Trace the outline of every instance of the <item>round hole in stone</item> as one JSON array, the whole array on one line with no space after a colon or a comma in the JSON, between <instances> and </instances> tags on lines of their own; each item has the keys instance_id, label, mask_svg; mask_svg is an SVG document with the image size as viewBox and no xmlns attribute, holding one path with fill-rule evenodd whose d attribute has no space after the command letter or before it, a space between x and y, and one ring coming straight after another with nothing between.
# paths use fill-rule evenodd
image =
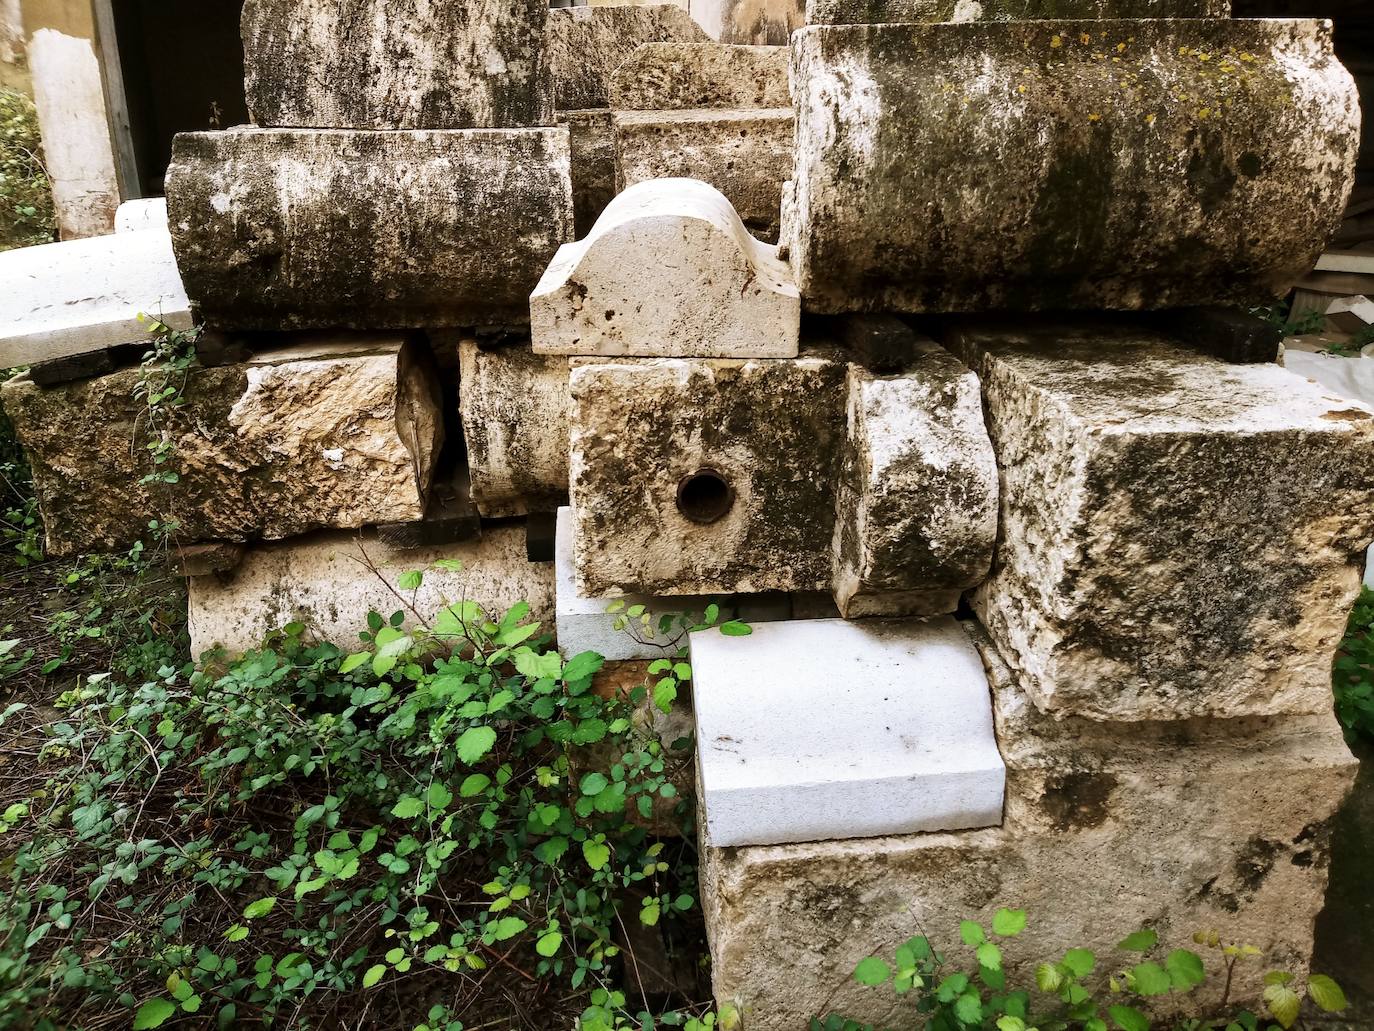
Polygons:
<instances>
[{"instance_id":1,"label":"round hole in stone","mask_svg":"<svg viewBox=\"0 0 1374 1031\"><path fill-rule=\"evenodd\" d=\"M735 500L735 492L721 473L711 468L704 468L681 479L677 491L677 506L682 515L690 521L700 524L715 523L729 512Z\"/></svg>"}]
</instances>

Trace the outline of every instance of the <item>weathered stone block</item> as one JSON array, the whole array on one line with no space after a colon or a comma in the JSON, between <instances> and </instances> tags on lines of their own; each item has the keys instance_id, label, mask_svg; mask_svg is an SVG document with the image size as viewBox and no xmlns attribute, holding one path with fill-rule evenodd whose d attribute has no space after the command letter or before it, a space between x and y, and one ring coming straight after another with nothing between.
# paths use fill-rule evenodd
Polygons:
<instances>
[{"instance_id":1,"label":"weathered stone block","mask_svg":"<svg viewBox=\"0 0 1374 1031\"><path fill-rule=\"evenodd\" d=\"M728 44L787 45L792 31L804 23L805 0L693 0L690 6L693 17L704 28L711 39Z\"/></svg>"},{"instance_id":2,"label":"weathered stone block","mask_svg":"<svg viewBox=\"0 0 1374 1031\"><path fill-rule=\"evenodd\" d=\"M482 515L491 518L526 514L531 511L554 511L567 497L570 399L567 358L535 354L526 346L516 346L483 351L471 337L457 342L460 365L459 403L470 473L472 497Z\"/></svg>"},{"instance_id":3,"label":"weathered stone block","mask_svg":"<svg viewBox=\"0 0 1374 1031\"><path fill-rule=\"evenodd\" d=\"M115 225L115 233L121 233L151 229L167 232L167 205L165 197L130 200L120 204L116 212Z\"/></svg>"},{"instance_id":4,"label":"weathered stone block","mask_svg":"<svg viewBox=\"0 0 1374 1031\"><path fill-rule=\"evenodd\" d=\"M529 299L534 351L545 354L670 357L796 357L801 305L787 266L775 257L776 248L751 238L728 200L715 188L693 179L654 179L631 187L612 201L586 239L561 247Z\"/></svg>"},{"instance_id":5,"label":"weathered stone block","mask_svg":"<svg viewBox=\"0 0 1374 1031\"><path fill-rule=\"evenodd\" d=\"M574 522L571 508L561 508L557 512L555 555L557 636L560 650L567 657L591 650L610 661L654 659L677 656L679 647L686 642L681 629L675 626L668 636L659 631L660 619L694 614L699 618L709 604L717 604L721 620L740 619L752 624L793 618L790 597L780 594L723 597L626 595L620 598L586 596L577 589L574 558ZM644 604L652 633L646 632L640 620L617 630L617 614L607 611L614 600L622 601L622 609Z\"/></svg>"},{"instance_id":6,"label":"weathered stone block","mask_svg":"<svg viewBox=\"0 0 1374 1031\"><path fill-rule=\"evenodd\" d=\"M265 636L294 620L305 623L310 634L346 649L356 649L370 610L388 617L395 611L405 611L407 628L418 618L429 620L446 605L472 600L497 617L522 600L530 605L530 621L539 622L546 632L552 629L553 567L525 561L523 529L518 526L490 527L481 539L421 551L389 548L369 533L326 533L250 548L233 577L201 576L189 580L189 623L193 655L198 659L216 645L235 655L260 646ZM401 603L394 590L397 578L404 572L424 571L423 585ZM460 570L433 566L439 560L459 560Z\"/></svg>"},{"instance_id":7,"label":"weathered stone block","mask_svg":"<svg viewBox=\"0 0 1374 1031\"><path fill-rule=\"evenodd\" d=\"M1007 773L1007 807L1001 829L785 845L703 849L702 898L711 946L715 995L739 1005L748 1031L793 1031L824 1007L878 1027L915 1028L917 1015L904 997L854 984L851 975L858 960L917 934L929 934L937 948L957 951L960 919L988 922L1001 905L1027 909L1031 925L1021 937L1003 943L1009 980L1033 985L1035 964L1075 946L1095 950L1102 963L1115 962L1117 941L1142 926L1153 927L1167 947L1188 947L1194 931L1214 927L1229 941L1251 943L1266 951L1266 965L1241 965L1232 988L1231 1001L1255 999L1265 969L1304 967L1311 952L1313 919L1322 904L1328 865L1326 824L1350 786L1356 766L1331 715L1255 720L1138 724L1123 728L1042 717L1004 671L992 675L994 712ZM1205 1012L1218 1002L1224 975L1185 997L1190 1012Z\"/></svg>"},{"instance_id":8,"label":"weathered stone block","mask_svg":"<svg viewBox=\"0 0 1374 1031\"><path fill-rule=\"evenodd\" d=\"M706 42L710 39L682 7L667 4L648 6L571 7L549 12L546 34L555 85L555 105L559 112L607 107L609 86L616 69L642 45L661 41Z\"/></svg>"},{"instance_id":9,"label":"weathered stone block","mask_svg":"<svg viewBox=\"0 0 1374 1031\"><path fill-rule=\"evenodd\" d=\"M837 502L834 587L836 602L845 618L873 615L928 615L955 611L963 591L980 583L990 570L998 523L998 470L984 420L979 382L955 357L927 340L902 374L879 375L858 364L850 364L848 384L848 439Z\"/></svg>"},{"instance_id":10,"label":"weathered stone block","mask_svg":"<svg viewBox=\"0 0 1374 1031\"><path fill-rule=\"evenodd\" d=\"M439 327L525 321L528 293L558 246L572 237L572 197L566 128L428 132L356 132L321 130L243 130L178 135L168 176L169 213L177 258L188 291L202 318L212 324L246 329Z\"/></svg>"},{"instance_id":11,"label":"weathered stone block","mask_svg":"<svg viewBox=\"0 0 1374 1031\"><path fill-rule=\"evenodd\" d=\"M621 189L653 178L676 177L699 179L715 187L728 198L751 233L771 242L777 239L782 183L792 169L793 119L791 109L760 109L743 111L725 110L641 111L615 112L615 129L618 185Z\"/></svg>"},{"instance_id":12,"label":"weathered stone block","mask_svg":"<svg viewBox=\"0 0 1374 1031\"><path fill-rule=\"evenodd\" d=\"M552 123L553 84L544 37L547 0L425 0L400 7L382 0L246 0L242 15L247 103L255 124L266 126L366 129L448 129L547 125Z\"/></svg>"},{"instance_id":13,"label":"weathered stone block","mask_svg":"<svg viewBox=\"0 0 1374 1031\"><path fill-rule=\"evenodd\" d=\"M186 403L161 411L154 423L139 390L148 374L138 367L45 391L23 376L4 385L3 405L30 460L51 555L125 549L147 534L150 519L176 520L178 539L187 542L281 538L323 527L345 528L419 518L443 431L436 385L426 364L406 345L396 339L362 343L339 340L260 354L247 364L189 370L182 393ZM153 469L147 445L160 437L174 445L168 468L180 475L175 485L142 482Z\"/></svg>"},{"instance_id":14,"label":"weathered stone block","mask_svg":"<svg viewBox=\"0 0 1374 1031\"><path fill-rule=\"evenodd\" d=\"M1149 20L808 27L793 39L793 82L797 106L796 162L788 223L782 233L807 309L820 312L1135 309L1268 300L1306 273L1337 225L1351 187L1360 119L1353 80L1332 54L1329 23L1310 21L1182 21Z\"/></svg>"},{"instance_id":15,"label":"weathered stone block","mask_svg":"<svg viewBox=\"0 0 1374 1031\"><path fill-rule=\"evenodd\" d=\"M806 0L806 24L852 24L1017 21L1044 19L1230 18L1232 0Z\"/></svg>"},{"instance_id":16,"label":"weathered stone block","mask_svg":"<svg viewBox=\"0 0 1374 1031\"><path fill-rule=\"evenodd\" d=\"M1000 825L1006 772L994 736L987 678L977 652L955 619L947 617L929 622L881 620L856 624L838 620L792 621L757 626L749 637L727 637L714 630L692 633L690 647L699 768L698 795L706 846L722 847L853 838ZM798 655L824 656L823 662L797 663Z\"/></svg>"},{"instance_id":17,"label":"weathered stone block","mask_svg":"<svg viewBox=\"0 0 1374 1031\"><path fill-rule=\"evenodd\" d=\"M1359 585L1361 553L1374 535L1374 413L1272 365L1228 365L1147 333L1118 326L1049 326L1032 329L963 327L950 341L978 371L1001 476L1001 528L993 574L974 594L974 608L1038 706L1058 714L1113 720L1142 720L1330 711L1330 664Z\"/></svg>"},{"instance_id":18,"label":"weathered stone block","mask_svg":"<svg viewBox=\"0 0 1374 1031\"><path fill-rule=\"evenodd\" d=\"M592 596L637 592L669 595L829 589L836 467L842 440L845 364L818 353L789 360L649 359L599 363L575 360L571 378L573 399L570 492L575 521L578 590Z\"/></svg>"},{"instance_id":19,"label":"weathered stone block","mask_svg":"<svg viewBox=\"0 0 1374 1031\"><path fill-rule=\"evenodd\" d=\"M620 109L647 110L787 108L791 105L788 83L788 48L784 46L749 46L702 42L664 42L641 45L620 64L610 79L610 106Z\"/></svg>"},{"instance_id":20,"label":"weathered stone block","mask_svg":"<svg viewBox=\"0 0 1374 1031\"><path fill-rule=\"evenodd\" d=\"M187 296L178 273L170 236L164 231L151 230L107 235L0 252L0 297L5 298L5 321L0 330L0 369L89 354L106 348L148 339L149 325L137 317L143 312L178 330L187 330L192 324Z\"/></svg>"},{"instance_id":21,"label":"weathered stone block","mask_svg":"<svg viewBox=\"0 0 1374 1031\"><path fill-rule=\"evenodd\" d=\"M586 236L591 230L596 220L617 193L615 138L613 114L608 108L559 112L559 120L567 124L570 137L570 166L573 194L575 233L577 239Z\"/></svg>"}]
</instances>

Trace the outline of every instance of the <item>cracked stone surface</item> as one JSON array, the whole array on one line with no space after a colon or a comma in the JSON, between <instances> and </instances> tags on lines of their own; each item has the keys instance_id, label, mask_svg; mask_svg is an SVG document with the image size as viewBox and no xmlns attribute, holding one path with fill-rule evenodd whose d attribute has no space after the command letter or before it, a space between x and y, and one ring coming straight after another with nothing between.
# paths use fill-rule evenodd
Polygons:
<instances>
[{"instance_id":1,"label":"cracked stone surface","mask_svg":"<svg viewBox=\"0 0 1374 1031\"><path fill-rule=\"evenodd\" d=\"M1266 303L1305 275L1337 226L1353 181L1360 115L1353 79L1333 56L1329 23L1317 21L1163 20L813 26L797 32L791 48L797 109L796 164L783 238L808 310L933 312L1160 308L1216 303Z\"/></svg>"}]
</instances>

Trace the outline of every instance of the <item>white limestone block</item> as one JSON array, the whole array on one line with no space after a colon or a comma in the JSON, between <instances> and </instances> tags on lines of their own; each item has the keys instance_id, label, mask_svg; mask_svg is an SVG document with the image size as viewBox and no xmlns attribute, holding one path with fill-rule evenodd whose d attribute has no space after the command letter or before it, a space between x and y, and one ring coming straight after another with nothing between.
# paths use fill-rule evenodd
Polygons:
<instances>
[{"instance_id":1,"label":"white limestone block","mask_svg":"<svg viewBox=\"0 0 1374 1031\"><path fill-rule=\"evenodd\" d=\"M122 203L116 211L115 232L120 233L149 229L161 229L166 231L168 227L167 201L165 197L157 197L131 200Z\"/></svg>"},{"instance_id":2,"label":"white limestone block","mask_svg":"<svg viewBox=\"0 0 1374 1031\"><path fill-rule=\"evenodd\" d=\"M555 549L557 635L560 651L569 657L589 650L610 661L654 659L677 654L674 640L657 634L657 624L660 616L691 612L701 613L715 599L710 597L660 597L630 595L619 598L586 596L577 589L574 562L574 530L572 510L564 506L557 513ZM751 623L790 619L791 600L781 595L761 595L753 598L729 599L720 605L730 616ZM642 603L651 614L656 633L654 638L614 628L616 616L606 611L613 600L623 601L626 608Z\"/></svg>"},{"instance_id":3,"label":"white limestone block","mask_svg":"<svg viewBox=\"0 0 1374 1031\"><path fill-rule=\"evenodd\" d=\"M91 352L147 338L148 326L137 318L144 312L177 329L191 328L189 305L174 257L170 235L164 230L151 229L54 243L0 253L0 297L4 298L5 317L0 332L0 367L6 368Z\"/></svg>"},{"instance_id":4,"label":"white limestone block","mask_svg":"<svg viewBox=\"0 0 1374 1031\"><path fill-rule=\"evenodd\" d=\"M197 659L217 644L233 655L259 647L266 635L293 621L302 621L314 636L349 650L360 648L358 636L371 610L387 616L405 610L407 628L419 617L429 621L444 605L473 600L496 618L520 601L530 604L530 617L548 631L554 602L552 566L527 561L523 526L489 528L480 539L417 551L389 547L370 533L328 532L250 548L231 578L213 574L189 578L189 619L192 653ZM425 572L420 589L398 593L397 578L407 571ZM440 559L457 559L463 566L459 570L432 568Z\"/></svg>"},{"instance_id":5,"label":"white limestone block","mask_svg":"<svg viewBox=\"0 0 1374 1031\"><path fill-rule=\"evenodd\" d=\"M721 847L854 838L993 826L1001 823L1006 774L994 733L989 686L980 657L956 620L946 617L927 622L886 620L855 624L837 619L758 625L748 637L727 637L713 630L694 633L690 642L698 742L699 788L707 846Z\"/></svg>"},{"instance_id":6,"label":"white limestone block","mask_svg":"<svg viewBox=\"0 0 1374 1031\"><path fill-rule=\"evenodd\" d=\"M43 146L45 167L51 184L55 210L61 239L68 240L110 233L119 201L119 187L110 135L101 68L91 40L67 35L54 29L38 29L30 39L27 52Z\"/></svg>"},{"instance_id":7,"label":"white limestone block","mask_svg":"<svg viewBox=\"0 0 1374 1031\"><path fill-rule=\"evenodd\" d=\"M776 248L750 237L728 199L712 186L694 179L668 178L637 184L614 199L584 240L562 246L529 298L534 351L547 354L664 357L781 358L797 356L801 301L785 264L776 258Z\"/></svg>"}]
</instances>

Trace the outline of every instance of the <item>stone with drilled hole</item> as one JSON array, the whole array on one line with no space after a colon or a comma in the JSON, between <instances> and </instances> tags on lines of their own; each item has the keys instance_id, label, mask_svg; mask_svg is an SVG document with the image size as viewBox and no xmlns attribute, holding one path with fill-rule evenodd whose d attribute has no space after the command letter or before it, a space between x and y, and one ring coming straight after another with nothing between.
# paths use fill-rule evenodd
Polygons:
<instances>
[{"instance_id":1,"label":"stone with drilled hole","mask_svg":"<svg viewBox=\"0 0 1374 1031\"><path fill-rule=\"evenodd\" d=\"M6 383L0 397L28 457L52 556L126 549L147 535L150 520L175 520L177 539L186 542L283 538L323 527L346 528L419 518L444 432L435 376L415 346L395 338L366 341L332 338L259 354L245 364L189 369L181 393L185 403L150 414L139 388L163 383L156 369L131 368L82 382L44 390L24 376ZM168 461L155 467L149 447L162 435L172 445ZM145 476L175 472L176 483L145 482Z\"/></svg>"},{"instance_id":2,"label":"stone with drilled hole","mask_svg":"<svg viewBox=\"0 0 1374 1031\"><path fill-rule=\"evenodd\" d=\"M954 618L930 621L880 620L858 624L839 620L793 621L756 626L748 637L730 637L713 630L691 634L690 650L700 778L698 789L706 845L717 848L986 827L1001 823L1005 772L994 735L987 679L977 652ZM801 654L817 655L819 662L796 664Z\"/></svg>"},{"instance_id":3,"label":"stone with drilled hole","mask_svg":"<svg viewBox=\"0 0 1374 1031\"><path fill-rule=\"evenodd\" d=\"M555 105L559 111L601 108L608 106L609 86L617 69L643 45L652 45L662 41L706 42L710 39L682 7L661 4L641 6L572 7L550 12L546 32L555 81Z\"/></svg>"},{"instance_id":4,"label":"stone with drilled hole","mask_svg":"<svg viewBox=\"0 0 1374 1031\"><path fill-rule=\"evenodd\" d=\"M614 198L587 238L561 248L530 298L532 338L536 353L594 356L733 357L794 357L798 351L800 300L773 248L750 237L726 197L709 185L692 179L664 179L637 185Z\"/></svg>"},{"instance_id":5,"label":"stone with drilled hole","mask_svg":"<svg viewBox=\"0 0 1374 1031\"><path fill-rule=\"evenodd\" d=\"M770 242L777 240L782 186L792 167L793 115L790 108L742 110L703 109L662 111L616 111L614 116L618 183L621 189L650 180L667 177L688 177L708 182L727 197L751 233Z\"/></svg>"},{"instance_id":6,"label":"stone with drilled hole","mask_svg":"<svg viewBox=\"0 0 1374 1031\"><path fill-rule=\"evenodd\" d=\"M267 635L291 622L304 622L309 633L349 651L360 648L358 633L366 629L368 612L376 611L388 619L393 612L403 612L405 626L413 626L418 618L430 622L445 604L474 601L496 618L521 601L530 604L530 618L547 630L553 626L553 570L549 564L528 563L524 556L524 533L520 526L489 527L481 539L421 550L391 548L369 533L325 533L249 548L233 577L197 576L189 581L189 624L194 658L217 646L237 655L259 646ZM397 578L409 571L423 572L419 589L397 593ZM435 567L440 560L456 560L462 568Z\"/></svg>"},{"instance_id":7,"label":"stone with drilled hole","mask_svg":"<svg viewBox=\"0 0 1374 1031\"><path fill-rule=\"evenodd\" d=\"M784 241L808 310L934 312L1000 310L1147 309L1218 303L1267 303L1308 271L1338 225L1353 181L1360 118L1354 81L1332 54L1330 23L1317 21L1139 19L956 24L811 26L797 32L791 47L797 112L796 161Z\"/></svg>"},{"instance_id":8,"label":"stone with drilled hole","mask_svg":"<svg viewBox=\"0 0 1374 1031\"><path fill-rule=\"evenodd\" d=\"M702 42L660 42L641 45L618 66L610 80L610 107L625 110L649 110L787 108L791 103L788 87L788 48L784 46L749 46Z\"/></svg>"},{"instance_id":9,"label":"stone with drilled hole","mask_svg":"<svg viewBox=\"0 0 1374 1031\"><path fill-rule=\"evenodd\" d=\"M265 330L320 327L393 328L519 323L528 319L528 293L558 247L572 236L572 199L567 128L411 132L246 129L178 135L168 176L169 216L178 261L187 290L201 317L214 326Z\"/></svg>"},{"instance_id":10,"label":"stone with drilled hole","mask_svg":"<svg viewBox=\"0 0 1374 1031\"><path fill-rule=\"evenodd\" d=\"M1049 325L1031 329L971 325L955 330L950 342L978 372L1001 477L1001 528L993 574L973 595L974 608L1035 702L1052 713L1108 720L1184 719L1330 711L1330 664L1360 582L1362 553L1374 535L1374 413L1273 365L1228 365L1155 335L1115 325Z\"/></svg>"},{"instance_id":11,"label":"stone with drilled hole","mask_svg":"<svg viewBox=\"0 0 1374 1031\"><path fill-rule=\"evenodd\" d=\"M246 0L242 18L247 102L254 122L262 126L370 129L443 129L545 125L552 122L553 84L544 38L547 0L464 0L460 3L424 0L398 7L383 0Z\"/></svg>"},{"instance_id":12,"label":"stone with drilled hole","mask_svg":"<svg viewBox=\"0 0 1374 1031\"><path fill-rule=\"evenodd\" d=\"M953 356L932 342L924 339L902 373L881 375L855 363L849 366L847 440L836 505L834 594L844 617L928 615L955 611L963 591L980 583L989 572L998 524L998 471L985 424L978 379Z\"/></svg>"},{"instance_id":13,"label":"stone with drilled hole","mask_svg":"<svg viewBox=\"0 0 1374 1031\"><path fill-rule=\"evenodd\" d=\"M654 359L573 362L570 493L575 522L578 589L591 597L633 592L674 595L829 590L835 482L842 444L846 364L821 352L786 360Z\"/></svg>"}]
</instances>

